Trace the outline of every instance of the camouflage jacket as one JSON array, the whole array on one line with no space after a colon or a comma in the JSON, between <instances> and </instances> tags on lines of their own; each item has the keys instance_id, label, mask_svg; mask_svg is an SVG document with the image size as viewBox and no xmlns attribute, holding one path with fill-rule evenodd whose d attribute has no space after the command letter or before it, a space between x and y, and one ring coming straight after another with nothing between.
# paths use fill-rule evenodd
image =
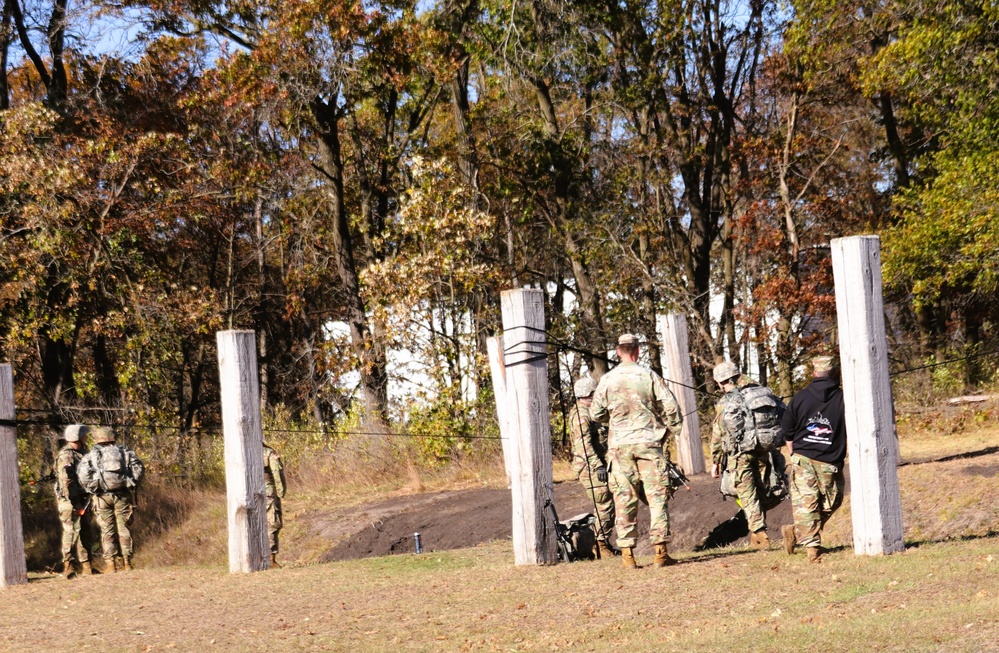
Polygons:
<instances>
[{"instance_id":1,"label":"camouflage jacket","mask_svg":"<svg viewBox=\"0 0 999 653\"><path fill-rule=\"evenodd\" d=\"M607 437L607 429L598 423L591 419L588 407L578 402L570 410L567 416L567 427L571 443L573 456L572 461L572 467L576 477L592 485L603 485L596 480L596 468L606 465Z\"/></svg>"},{"instance_id":2,"label":"camouflage jacket","mask_svg":"<svg viewBox=\"0 0 999 653\"><path fill-rule=\"evenodd\" d=\"M624 362L603 376L598 384L590 410L591 417L600 422L610 424L609 449L632 444L663 443L668 433L678 433L682 425L682 414L676 400L661 377L636 363Z\"/></svg>"},{"instance_id":3,"label":"camouflage jacket","mask_svg":"<svg viewBox=\"0 0 999 653\"><path fill-rule=\"evenodd\" d=\"M83 457L83 453L67 445L58 452L55 464L55 494L58 499L68 500L75 506L83 505L86 501L86 492L80 484L77 477L77 468L80 461Z\"/></svg>"},{"instance_id":4,"label":"camouflage jacket","mask_svg":"<svg viewBox=\"0 0 999 653\"><path fill-rule=\"evenodd\" d=\"M275 497L283 498L285 495L286 487L283 467L279 456L273 449L264 444L263 452L266 494L269 497Z\"/></svg>"}]
</instances>

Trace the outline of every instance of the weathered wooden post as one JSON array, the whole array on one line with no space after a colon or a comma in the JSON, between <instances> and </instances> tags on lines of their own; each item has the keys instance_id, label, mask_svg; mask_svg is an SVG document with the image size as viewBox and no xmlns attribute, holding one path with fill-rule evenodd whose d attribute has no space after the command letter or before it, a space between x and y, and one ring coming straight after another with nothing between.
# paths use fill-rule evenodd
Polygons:
<instances>
[{"instance_id":1,"label":"weathered wooden post","mask_svg":"<svg viewBox=\"0 0 999 653\"><path fill-rule=\"evenodd\" d=\"M265 481L263 468L262 427L255 336L253 331L233 331L218 332L217 337L224 439L228 518L228 533L230 572L250 572L268 569L270 561L266 511Z\"/></svg>"},{"instance_id":2,"label":"weathered wooden post","mask_svg":"<svg viewBox=\"0 0 999 653\"><path fill-rule=\"evenodd\" d=\"M548 379L543 294L539 289L517 289L503 292L501 296L502 318L504 330L507 414L515 453L511 457L511 488L513 512L513 541L516 565L550 564L557 561L554 529L545 507L547 501L553 498L552 464L548 391Z\"/></svg>"},{"instance_id":3,"label":"weathered wooden post","mask_svg":"<svg viewBox=\"0 0 999 653\"><path fill-rule=\"evenodd\" d=\"M831 242L850 467L852 519L855 554L888 554L904 550L901 504L897 472L898 446L895 427L892 392L889 375L883 304L879 236L856 236L836 239Z\"/></svg>"},{"instance_id":4,"label":"weathered wooden post","mask_svg":"<svg viewBox=\"0 0 999 653\"><path fill-rule=\"evenodd\" d=\"M0 426L0 587L4 587L27 583L27 574L20 505L19 471L17 461L15 414L14 391L12 369L11 364L0 364L0 419L11 424Z\"/></svg>"},{"instance_id":5,"label":"weathered wooden post","mask_svg":"<svg viewBox=\"0 0 999 653\"><path fill-rule=\"evenodd\" d=\"M684 417L683 428L676 441L679 466L688 474L699 474L707 471L701 438L700 427L689 352L689 343L686 317L682 314L674 312L659 317L659 329L662 336L662 363L669 388L676 397Z\"/></svg>"},{"instance_id":6,"label":"weathered wooden post","mask_svg":"<svg viewBox=\"0 0 999 653\"><path fill-rule=\"evenodd\" d=\"M487 337L487 349L488 353L498 420L501 438L501 445L503 454L508 486L512 484L512 459L516 452L514 440L509 424L507 399L506 394L506 374L503 347L503 336Z\"/></svg>"}]
</instances>

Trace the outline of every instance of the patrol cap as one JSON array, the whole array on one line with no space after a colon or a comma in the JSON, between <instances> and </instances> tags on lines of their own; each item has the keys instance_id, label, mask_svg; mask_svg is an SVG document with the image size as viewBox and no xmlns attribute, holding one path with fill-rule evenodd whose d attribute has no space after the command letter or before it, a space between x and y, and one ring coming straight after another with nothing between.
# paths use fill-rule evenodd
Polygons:
<instances>
[{"instance_id":1,"label":"patrol cap","mask_svg":"<svg viewBox=\"0 0 999 653\"><path fill-rule=\"evenodd\" d=\"M78 442L89 433L89 429L87 426L78 424L67 425L64 431L64 440L67 442Z\"/></svg>"},{"instance_id":2,"label":"patrol cap","mask_svg":"<svg viewBox=\"0 0 999 653\"><path fill-rule=\"evenodd\" d=\"M713 370L713 377L716 382L720 384L730 379L741 376L741 373L735 364L730 361L725 361L715 366Z\"/></svg>"},{"instance_id":3,"label":"patrol cap","mask_svg":"<svg viewBox=\"0 0 999 653\"><path fill-rule=\"evenodd\" d=\"M596 383L590 376L584 376L576 381L574 385L574 395L578 398L584 398L592 396L594 394L596 387Z\"/></svg>"},{"instance_id":4,"label":"patrol cap","mask_svg":"<svg viewBox=\"0 0 999 653\"><path fill-rule=\"evenodd\" d=\"M836 362L834 357L830 356L817 356L812 359L813 370L815 374L820 375L830 374L836 367Z\"/></svg>"},{"instance_id":5,"label":"patrol cap","mask_svg":"<svg viewBox=\"0 0 999 653\"><path fill-rule=\"evenodd\" d=\"M619 346L623 345L628 346L639 345L639 340L638 336L630 333L626 333L621 335L618 339L618 344Z\"/></svg>"},{"instance_id":6,"label":"patrol cap","mask_svg":"<svg viewBox=\"0 0 999 653\"><path fill-rule=\"evenodd\" d=\"M93 441L96 443L107 443L116 441L112 429L105 427L99 427L93 430Z\"/></svg>"}]
</instances>

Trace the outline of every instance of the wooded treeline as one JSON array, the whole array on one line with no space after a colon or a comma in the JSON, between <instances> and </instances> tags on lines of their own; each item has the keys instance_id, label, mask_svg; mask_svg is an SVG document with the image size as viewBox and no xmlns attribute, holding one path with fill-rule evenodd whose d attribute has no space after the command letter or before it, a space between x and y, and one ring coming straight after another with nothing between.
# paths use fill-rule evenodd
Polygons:
<instances>
[{"instance_id":1,"label":"wooded treeline","mask_svg":"<svg viewBox=\"0 0 999 653\"><path fill-rule=\"evenodd\" d=\"M498 292L535 283L547 293L550 338L585 353L574 359L601 374L618 332L633 331L654 339L656 313L679 309L691 319L692 355L702 377L719 355L729 355L756 377L789 395L797 364L815 346L834 346L829 239L870 231L882 234L897 366L971 354L995 343L999 276L999 8L992 2L696 0L526 0L369 1L341 0L90 0L4 0L0 53L0 352L17 370L18 403L69 420L78 406L105 406L106 418L167 425L179 460L200 424L218 423L215 331L228 327L257 330L264 403L305 424L331 424L359 405L369 426L380 428L414 410L455 419L468 408L467 384L489 387L484 338L499 330ZM411 403L390 401L389 386L404 377L420 387ZM979 382L990 366L967 363L962 381ZM417 363L390 365L393 351L411 350Z\"/></svg>"}]
</instances>

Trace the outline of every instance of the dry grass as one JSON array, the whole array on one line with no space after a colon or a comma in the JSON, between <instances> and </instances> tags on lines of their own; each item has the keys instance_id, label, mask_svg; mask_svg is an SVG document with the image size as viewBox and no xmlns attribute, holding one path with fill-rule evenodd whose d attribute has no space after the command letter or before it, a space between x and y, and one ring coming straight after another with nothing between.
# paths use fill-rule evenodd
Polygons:
<instances>
[{"instance_id":1,"label":"dry grass","mask_svg":"<svg viewBox=\"0 0 999 653\"><path fill-rule=\"evenodd\" d=\"M318 560L334 544L310 523L309 517L315 509L333 507L344 510L381 498L447 489L451 490L475 487L503 487L506 483L502 460L495 452L459 458L449 466L429 469L413 464L405 449L406 442L396 440L387 443L401 448L374 458L369 449L338 450L336 454L322 451L311 457L299 456L293 465L288 465L288 493L283 503L285 527L282 531L282 558L306 563ZM137 514L139 551L138 560L143 566L154 567L179 565L227 565L226 507L224 490L193 490L182 486L154 485ZM164 506L170 529L147 523L149 519L163 520L164 512L152 510L154 505ZM555 474L568 478L570 472L568 463L558 462ZM390 465L385 461L398 461Z\"/></svg>"},{"instance_id":2,"label":"dry grass","mask_svg":"<svg viewBox=\"0 0 999 653\"><path fill-rule=\"evenodd\" d=\"M682 556L678 567L627 572L612 561L545 567L514 567L508 541L469 549L418 556L405 555L284 569L249 575L228 575L225 565L225 510L223 493L161 488L148 492L138 519L150 520L154 500L174 507L146 526L137 572L67 582L50 575L33 575L31 584L3 591L0 650L24 651L295 650L368 651L573 651L660 650L695 651L999 651L999 482L998 430L994 420L974 417L982 408L967 407L919 422L900 419L902 459L916 462L899 468L908 552L877 559L852 555L849 504L828 524L827 544L842 545L817 566L776 551L756 553L736 549ZM319 502L342 509L378 498L427 490L506 484L500 461L479 458L446 469L427 471L410 464L365 475L360 458L346 475L317 464L329 477L299 468L291 478L284 543L308 561L311 550L331 543L310 540L303 515ZM556 466L556 478L568 474L565 464ZM972 457L940 459L970 452Z\"/></svg>"},{"instance_id":3,"label":"dry grass","mask_svg":"<svg viewBox=\"0 0 999 653\"><path fill-rule=\"evenodd\" d=\"M790 558L781 552L732 551L685 559L677 568L625 571L612 561L541 567L514 567L508 544L500 543L444 554L397 556L232 576L217 569L161 569L91 578L74 583L46 578L6 592L0 649L15 651L63 651L93 649L120 651L200 650L279 651L312 650L349 651L610 651L614 650L751 651L996 651L999 632L999 569L994 538L924 545L897 556L861 559L846 551L830 553L821 565L809 565L801 554Z\"/></svg>"}]
</instances>

